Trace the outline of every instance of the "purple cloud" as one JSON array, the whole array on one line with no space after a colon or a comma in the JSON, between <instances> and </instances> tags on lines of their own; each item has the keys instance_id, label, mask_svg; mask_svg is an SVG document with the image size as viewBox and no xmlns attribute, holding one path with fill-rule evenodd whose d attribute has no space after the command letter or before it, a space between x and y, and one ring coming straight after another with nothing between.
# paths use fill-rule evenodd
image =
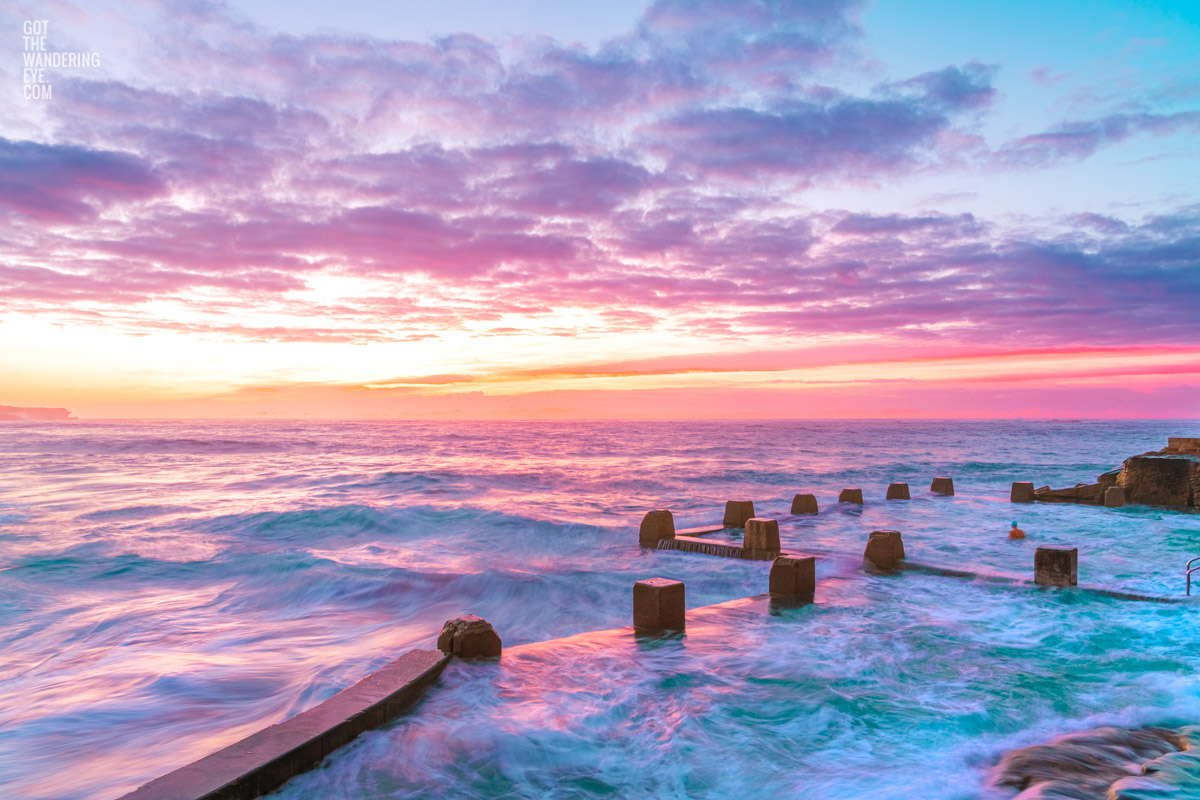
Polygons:
<instances>
[{"instance_id":1,"label":"purple cloud","mask_svg":"<svg viewBox=\"0 0 1200 800\"><path fill-rule=\"evenodd\" d=\"M98 211L115 204L145 199L160 193L163 185L143 160L130 154L68 145L47 145L30 142L16 142L0 138L0 208L36 223L64 223L82 221L94 217Z\"/></svg>"},{"instance_id":2,"label":"purple cloud","mask_svg":"<svg viewBox=\"0 0 1200 800\"><path fill-rule=\"evenodd\" d=\"M1088 157L1105 145L1119 142L1141 133L1163 136L1185 131L1200 132L1200 110L1164 114L1147 112L1115 114L1092 120L1067 122L1042 133L1018 138L1008 142L995 153L995 160L1002 166L1024 168L1045 168L1065 160L1078 160Z\"/></svg>"}]
</instances>

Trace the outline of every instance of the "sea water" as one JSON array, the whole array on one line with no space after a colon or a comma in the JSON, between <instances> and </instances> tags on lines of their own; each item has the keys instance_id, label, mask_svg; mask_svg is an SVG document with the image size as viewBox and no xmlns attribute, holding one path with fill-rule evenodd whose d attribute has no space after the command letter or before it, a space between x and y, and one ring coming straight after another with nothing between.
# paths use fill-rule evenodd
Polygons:
<instances>
[{"instance_id":1,"label":"sea water","mask_svg":"<svg viewBox=\"0 0 1200 800\"><path fill-rule=\"evenodd\" d=\"M629 624L633 581L656 575L685 581L691 608L763 592L768 564L639 549L636 527L646 509L671 508L679 528L718 522L726 499L753 499L759 515L779 518L784 547L820 551L816 605L732 619L717 632L648 644L598 637L524 651L495 665L454 665L415 713L335 754L325 766L284 786L280 797L767 797L977 797L990 792L986 773L1002 750L1097 724L1197 723L1200 632L1192 608L1006 587L924 575L868 576L857 568L870 529L901 529L911 561L1029 578L1036 546L1079 547L1080 582L1140 593L1183 595L1183 562L1200 553L1200 516L1190 511L1008 503L1012 480L1070 487L1194 429L1194 423L1147 422L141 422L5 423L0 435L0 797L107 799L318 703L411 647L431 647L444 619L473 612L494 623L508 647ZM822 514L792 519L787 511L794 492L815 492ZM935 474L954 478L957 496L940 498L925 491ZM890 481L909 482L912 501L883 501ZM863 508L835 503L846 487L863 488ZM1028 533L1025 541L1006 540L1012 520Z\"/></svg>"}]
</instances>

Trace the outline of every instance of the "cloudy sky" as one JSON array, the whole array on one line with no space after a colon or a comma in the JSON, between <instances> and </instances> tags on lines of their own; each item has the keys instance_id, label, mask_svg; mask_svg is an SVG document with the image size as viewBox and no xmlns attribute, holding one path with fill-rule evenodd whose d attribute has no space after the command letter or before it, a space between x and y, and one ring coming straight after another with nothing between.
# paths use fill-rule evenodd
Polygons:
<instances>
[{"instance_id":1,"label":"cloudy sky","mask_svg":"<svg viewBox=\"0 0 1200 800\"><path fill-rule=\"evenodd\" d=\"M1200 417L1200 14L1192 2L1048 2L667 0L586 4L524 0L208 2L204 0L16 1L0 8L0 403L68 407L79 416L572 417ZM100 65L26 72L25 20L44 20L46 51L97 53Z\"/></svg>"}]
</instances>

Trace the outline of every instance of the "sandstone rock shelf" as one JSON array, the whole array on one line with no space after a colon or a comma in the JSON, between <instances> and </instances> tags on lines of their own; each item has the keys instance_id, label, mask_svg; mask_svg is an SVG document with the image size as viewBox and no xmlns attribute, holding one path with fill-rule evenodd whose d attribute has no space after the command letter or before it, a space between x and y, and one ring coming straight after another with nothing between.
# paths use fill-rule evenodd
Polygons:
<instances>
[{"instance_id":1,"label":"sandstone rock shelf","mask_svg":"<svg viewBox=\"0 0 1200 800\"><path fill-rule=\"evenodd\" d=\"M1052 489L1047 486L1036 490L1035 499L1045 502L1068 502L1104 506L1107 489L1118 487L1124 490L1125 503L1171 508L1196 508L1200 503L1200 438L1170 437L1167 448L1127 458L1121 468L1100 475L1095 484L1080 484L1072 488Z\"/></svg>"}]
</instances>

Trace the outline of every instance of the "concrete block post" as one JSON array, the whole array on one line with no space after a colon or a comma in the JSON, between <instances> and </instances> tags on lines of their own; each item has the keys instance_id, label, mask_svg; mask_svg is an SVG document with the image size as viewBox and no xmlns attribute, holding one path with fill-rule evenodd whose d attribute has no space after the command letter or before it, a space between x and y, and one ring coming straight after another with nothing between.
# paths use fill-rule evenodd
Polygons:
<instances>
[{"instance_id":1,"label":"concrete block post","mask_svg":"<svg viewBox=\"0 0 1200 800\"><path fill-rule=\"evenodd\" d=\"M1011 490L1010 501L1016 503L1025 503L1034 502L1036 496L1032 482L1013 482Z\"/></svg>"},{"instance_id":2,"label":"concrete block post","mask_svg":"<svg viewBox=\"0 0 1200 800\"><path fill-rule=\"evenodd\" d=\"M766 518L752 518L746 521L743 547L750 550L770 552L780 552L780 542L778 520Z\"/></svg>"},{"instance_id":3,"label":"concrete block post","mask_svg":"<svg viewBox=\"0 0 1200 800\"><path fill-rule=\"evenodd\" d=\"M894 482L889 485L887 490L886 499L891 500L910 500L910 491L907 483Z\"/></svg>"},{"instance_id":4,"label":"concrete block post","mask_svg":"<svg viewBox=\"0 0 1200 800\"><path fill-rule=\"evenodd\" d=\"M660 539L675 539L675 527L672 512L664 509L648 511L641 522L639 534L639 544L644 547L656 548Z\"/></svg>"},{"instance_id":5,"label":"concrete block post","mask_svg":"<svg viewBox=\"0 0 1200 800\"><path fill-rule=\"evenodd\" d=\"M645 630L682 629L685 625L685 588L684 583L664 578L652 578L636 582L633 587L633 622L635 629Z\"/></svg>"},{"instance_id":6,"label":"concrete block post","mask_svg":"<svg viewBox=\"0 0 1200 800\"><path fill-rule=\"evenodd\" d=\"M796 494L793 499L791 509L791 513L795 515L800 514L818 514L818 508L817 501L814 494Z\"/></svg>"},{"instance_id":7,"label":"concrete block post","mask_svg":"<svg viewBox=\"0 0 1200 800\"><path fill-rule=\"evenodd\" d=\"M773 561L769 576L769 592L774 596L787 598L813 595L815 591L815 558L808 557L779 556Z\"/></svg>"},{"instance_id":8,"label":"concrete block post","mask_svg":"<svg viewBox=\"0 0 1200 800\"><path fill-rule=\"evenodd\" d=\"M932 480L930 491L933 493L944 496L955 496L953 480L948 477L936 477Z\"/></svg>"},{"instance_id":9,"label":"concrete block post","mask_svg":"<svg viewBox=\"0 0 1200 800\"><path fill-rule=\"evenodd\" d=\"M842 490L839 496L838 503L849 503L863 505L862 489L848 488Z\"/></svg>"},{"instance_id":10,"label":"concrete block post","mask_svg":"<svg viewBox=\"0 0 1200 800\"><path fill-rule=\"evenodd\" d=\"M1051 586L1075 586L1078 582L1078 548L1066 549L1059 549L1039 547L1035 552L1035 584Z\"/></svg>"},{"instance_id":11,"label":"concrete block post","mask_svg":"<svg viewBox=\"0 0 1200 800\"><path fill-rule=\"evenodd\" d=\"M1104 507L1123 507L1127 501L1124 487L1113 486L1106 489L1104 497Z\"/></svg>"},{"instance_id":12,"label":"concrete block post","mask_svg":"<svg viewBox=\"0 0 1200 800\"><path fill-rule=\"evenodd\" d=\"M906 559L902 537L900 531L880 530L871 532L864 554L864 560L868 565L880 570L892 570L896 568L897 562Z\"/></svg>"},{"instance_id":13,"label":"concrete block post","mask_svg":"<svg viewBox=\"0 0 1200 800\"><path fill-rule=\"evenodd\" d=\"M748 520L755 516L753 502L751 501L727 501L724 514L723 522L723 526L727 528L743 528Z\"/></svg>"},{"instance_id":14,"label":"concrete block post","mask_svg":"<svg viewBox=\"0 0 1200 800\"><path fill-rule=\"evenodd\" d=\"M502 641L490 623L474 615L467 615L446 622L438 638L437 646L442 652L464 658L492 658L501 656Z\"/></svg>"}]
</instances>

